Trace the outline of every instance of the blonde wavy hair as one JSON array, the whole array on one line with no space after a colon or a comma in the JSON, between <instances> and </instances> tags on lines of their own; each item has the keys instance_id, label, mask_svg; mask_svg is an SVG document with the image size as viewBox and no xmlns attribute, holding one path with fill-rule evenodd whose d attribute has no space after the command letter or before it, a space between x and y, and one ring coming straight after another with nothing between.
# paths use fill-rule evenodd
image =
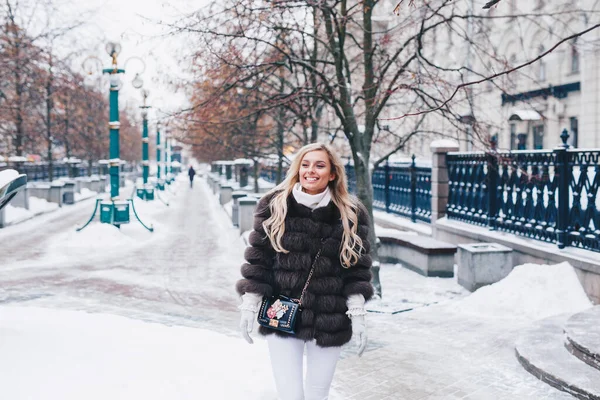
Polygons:
<instances>
[{"instance_id":1,"label":"blonde wavy hair","mask_svg":"<svg viewBox=\"0 0 600 400\"><path fill-rule=\"evenodd\" d=\"M263 227L275 251L285 253L290 253L282 246L282 238L285 231L285 219L288 209L287 200L291 193L295 184L299 182L299 171L303 158L307 153L321 150L327 152L332 172L336 177L328 184L332 200L340 212L343 229L342 242L340 248L340 262L344 268L348 268L357 263L360 256L364 249L363 241L357 233L358 225L358 204L348 192L347 178L342 160L328 145L318 143L314 143L305 146L300 149L290 166L284 180L268 193L275 193L269 204L271 216L263 222Z\"/></svg>"}]
</instances>

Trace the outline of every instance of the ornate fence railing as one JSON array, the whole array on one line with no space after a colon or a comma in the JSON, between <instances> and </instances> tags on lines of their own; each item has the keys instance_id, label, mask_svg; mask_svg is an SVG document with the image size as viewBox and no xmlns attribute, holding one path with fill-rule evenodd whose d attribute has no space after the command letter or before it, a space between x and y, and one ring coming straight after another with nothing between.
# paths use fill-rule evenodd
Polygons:
<instances>
[{"instance_id":1,"label":"ornate fence railing","mask_svg":"<svg viewBox=\"0 0 600 400\"><path fill-rule=\"evenodd\" d=\"M89 164L84 163L80 164L54 163L52 167L52 172L53 179L65 177L83 177L91 175L108 175L108 166L104 164L100 165L94 163L90 168ZM9 168L17 170L19 173L26 174L28 181L47 181L49 178L49 165L46 163L10 163L0 165L0 170ZM127 163L122 165L122 172L133 172L136 168L136 164Z\"/></svg>"},{"instance_id":2,"label":"ornate fence railing","mask_svg":"<svg viewBox=\"0 0 600 400\"><path fill-rule=\"evenodd\" d=\"M276 183L277 175L277 166L275 165L262 165L260 169L260 177L267 181L272 183ZM285 175L285 170L283 172Z\"/></svg>"},{"instance_id":3,"label":"ornate fence railing","mask_svg":"<svg viewBox=\"0 0 600 400\"><path fill-rule=\"evenodd\" d=\"M410 218L413 222L418 220L430 222L431 218L431 167L417 167L413 156L412 162L406 163L387 163L373 171L372 181L374 198L373 207L380 210ZM348 185L350 193L356 193L356 178L354 168L350 163L345 166L348 181ZM260 176L270 182L275 182L278 169L274 166L262 166Z\"/></svg>"},{"instance_id":4,"label":"ornate fence railing","mask_svg":"<svg viewBox=\"0 0 600 400\"><path fill-rule=\"evenodd\" d=\"M373 194L373 207L391 213L397 214L409 218L414 222L418 220L430 222L431 218L431 168L425 167L416 167L414 155L411 163L393 164L387 163L374 171L372 176ZM355 180L353 167L349 165L345 167L348 174L350 191L355 193Z\"/></svg>"},{"instance_id":5,"label":"ornate fence railing","mask_svg":"<svg viewBox=\"0 0 600 400\"><path fill-rule=\"evenodd\" d=\"M554 150L475 153L448 153L447 158L449 185L447 212L448 217L509 232L538 240L555 243L561 248L572 246L600 252L600 197L598 192L600 185L600 150L571 150L565 145ZM568 137L564 132L562 138L565 144Z\"/></svg>"}]
</instances>

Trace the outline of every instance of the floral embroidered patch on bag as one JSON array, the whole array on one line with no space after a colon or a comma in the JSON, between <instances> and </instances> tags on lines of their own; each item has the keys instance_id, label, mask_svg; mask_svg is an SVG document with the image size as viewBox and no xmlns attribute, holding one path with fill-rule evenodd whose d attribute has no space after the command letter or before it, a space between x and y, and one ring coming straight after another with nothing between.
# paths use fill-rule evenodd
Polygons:
<instances>
[{"instance_id":1,"label":"floral embroidered patch on bag","mask_svg":"<svg viewBox=\"0 0 600 400\"><path fill-rule=\"evenodd\" d=\"M267 313L268 318L275 319L281 319L285 314L288 310L290 308L286 305L282 304L280 300L278 299L268 308Z\"/></svg>"}]
</instances>

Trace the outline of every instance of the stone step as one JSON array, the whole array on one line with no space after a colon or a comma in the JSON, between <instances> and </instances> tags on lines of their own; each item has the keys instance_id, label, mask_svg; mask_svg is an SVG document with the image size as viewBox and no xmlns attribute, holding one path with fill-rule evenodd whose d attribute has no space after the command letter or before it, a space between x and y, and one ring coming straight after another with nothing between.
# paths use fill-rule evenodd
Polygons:
<instances>
[{"instance_id":1,"label":"stone step","mask_svg":"<svg viewBox=\"0 0 600 400\"><path fill-rule=\"evenodd\" d=\"M570 315L563 315L539 321L532 327L523 333L517 341L515 347L517 359L525 369L539 379L560 390L566 392L579 399L592 400L600 400L600 372L572 355L565 346L564 326Z\"/></svg>"},{"instance_id":2,"label":"stone step","mask_svg":"<svg viewBox=\"0 0 600 400\"><path fill-rule=\"evenodd\" d=\"M595 306L583 312L573 315L567 322L564 329L567 336L566 347L575 356L596 369L600 370L600 306Z\"/></svg>"}]
</instances>

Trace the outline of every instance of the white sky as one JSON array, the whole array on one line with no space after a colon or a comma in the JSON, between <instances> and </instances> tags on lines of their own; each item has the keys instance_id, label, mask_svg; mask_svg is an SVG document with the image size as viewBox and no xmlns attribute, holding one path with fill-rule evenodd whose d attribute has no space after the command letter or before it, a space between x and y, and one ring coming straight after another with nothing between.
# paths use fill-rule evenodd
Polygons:
<instances>
[{"instance_id":1,"label":"white sky","mask_svg":"<svg viewBox=\"0 0 600 400\"><path fill-rule=\"evenodd\" d=\"M103 65L87 61L89 65L105 68L109 66L111 61L104 48L107 41L118 41L123 48L118 58L120 68L126 67L126 73L121 78L123 82L120 99L121 108L126 105L137 106L141 105L142 99L140 92L132 87L131 82L136 72L140 72L142 64L133 58L138 57L144 60L146 69L143 74L144 86L150 93L148 103L155 108L150 111L149 118L153 120L158 109L173 111L186 105L186 95L171 84L183 80L186 66L182 59L197 49L190 45L183 36L170 37L165 35L168 30L162 23L168 23L197 10L208 4L209 0L190 1L186 0L87 0L83 3L72 0L54 0L57 10L56 14L60 15L62 21L84 20L84 25L65 38L58 45L57 51L68 53L72 48L83 49L81 57L77 57L73 63L73 67L78 69L86 57L98 57ZM101 85L108 90L108 84L105 80Z\"/></svg>"}]
</instances>

